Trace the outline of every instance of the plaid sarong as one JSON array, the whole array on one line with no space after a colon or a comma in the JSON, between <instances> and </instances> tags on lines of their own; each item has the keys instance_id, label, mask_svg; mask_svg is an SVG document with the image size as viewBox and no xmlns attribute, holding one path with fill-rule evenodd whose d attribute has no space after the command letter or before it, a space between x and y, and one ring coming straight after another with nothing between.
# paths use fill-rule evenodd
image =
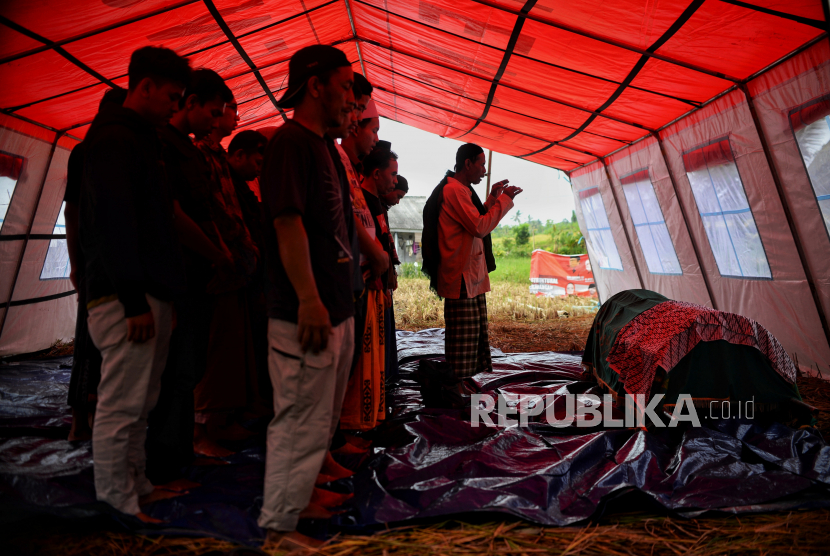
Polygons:
<instances>
[{"instance_id":1,"label":"plaid sarong","mask_svg":"<svg viewBox=\"0 0 830 556\"><path fill-rule=\"evenodd\" d=\"M445 330L445 355L456 376L462 378L469 377L482 372L490 372L492 368L489 340L487 311L485 293L472 298L454 299L444 299Z\"/></svg>"}]
</instances>

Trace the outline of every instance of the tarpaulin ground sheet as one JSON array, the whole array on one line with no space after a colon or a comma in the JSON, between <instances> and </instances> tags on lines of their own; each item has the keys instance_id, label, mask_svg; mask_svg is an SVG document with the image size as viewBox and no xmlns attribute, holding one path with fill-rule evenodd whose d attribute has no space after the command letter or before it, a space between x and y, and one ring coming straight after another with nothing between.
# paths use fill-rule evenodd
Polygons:
<instances>
[{"instance_id":1,"label":"tarpaulin ground sheet","mask_svg":"<svg viewBox=\"0 0 830 556\"><path fill-rule=\"evenodd\" d=\"M390 390L394 414L369 436L374 445L367 456L343 456L340 462L357 467L356 475L328 486L334 490L356 493L340 515L316 533L368 531L381 524L480 512L500 512L549 526L579 523L622 506L628 511L639 508L693 516L707 510L741 513L830 506L830 450L815 429L794 430L780 424L733 420L707 421L704 426L656 430L555 428L533 417L527 427L470 427L470 410L423 408L413 374L421 358L439 358L443 351L443 330L433 329L415 333L398 331L400 374ZM91 443L64 441L69 425L69 409L65 404L71 358L0 365L0 530L7 533L38 523L40 528L54 521L114 523L147 534L207 535L255 544L264 534L255 524L261 503L264 462L264 436L250 439L220 465L193 466L187 478L202 485L182 496L146 506L146 513L167 522L156 529L114 511L93 499ZM490 395L531 394L599 393L596 384L582 380L581 354L541 353L505 354L493 349L494 372L475 376L474 387Z\"/></svg>"}]
</instances>

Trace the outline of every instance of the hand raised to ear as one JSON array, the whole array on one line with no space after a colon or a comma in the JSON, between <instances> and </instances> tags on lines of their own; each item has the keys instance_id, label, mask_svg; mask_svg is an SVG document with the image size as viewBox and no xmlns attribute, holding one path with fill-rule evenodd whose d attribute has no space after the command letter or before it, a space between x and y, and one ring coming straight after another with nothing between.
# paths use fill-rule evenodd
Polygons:
<instances>
[{"instance_id":1,"label":"hand raised to ear","mask_svg":"<svg viewBox=\"0 0 830 556\"><path fill-rule=\"evenodd\" d=\"M503 193L510 197L512 199L514 199L516 195L517 195L523 192L523 189L515 186L508 186L504 188Z\"/></svg>"}]
</instances>

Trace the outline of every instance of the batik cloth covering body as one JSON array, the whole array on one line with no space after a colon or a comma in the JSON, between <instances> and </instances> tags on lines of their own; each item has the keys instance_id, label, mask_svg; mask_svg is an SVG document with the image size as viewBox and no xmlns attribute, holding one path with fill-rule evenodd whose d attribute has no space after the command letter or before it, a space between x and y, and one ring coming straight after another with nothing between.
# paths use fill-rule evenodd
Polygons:
<instances>
[{"instance_id":1,"label":"batik cloth covering body","mask_svg":"<svg viewBox=\"0 0 830 556\"><path fill-rule=\"evenodd\" d=\"M670 372L698 343L725 340L732 344L755 347L769 360L774 370L791 384L795 382L797 371L791 359L776 338L757 322L737 314L719 311L691 303L667 300L643 312L621 329L607 358L608 365L617 372L628 394L649 396L658 366Z\"/></svg>"},{"instance_id":2,"label":"batik cloth covering body","mask_svg":"<svg viewBox=\"0 0 830 556\"><path fill-rule=\"evenodd\" d=\"M451 366L456 376L460 378L466 378L482 372L488 372L492 370L492 364L489 343L487 312L485 293L471 298L465 297L458 299L444 298L445 330L445 352L446 360Z\"/></svg>"},{"instance_id":3,"label":"batik cloth covering body","mask_svg":"<svg viewBox=\"0 0 830 556\"><path fill-rule=\"evenodd\" d=\"M349 381L341 414L341 428L352 430L369 430L378 425L385 415L385 352L384 347L386 338L385 327L389 325L384 321L385 297L382 291L366 289L363 293L366 297L366 312L363 332L360 341L355 348L361 351L357 355L356 367Z\"/></svg>"}]
</instances>

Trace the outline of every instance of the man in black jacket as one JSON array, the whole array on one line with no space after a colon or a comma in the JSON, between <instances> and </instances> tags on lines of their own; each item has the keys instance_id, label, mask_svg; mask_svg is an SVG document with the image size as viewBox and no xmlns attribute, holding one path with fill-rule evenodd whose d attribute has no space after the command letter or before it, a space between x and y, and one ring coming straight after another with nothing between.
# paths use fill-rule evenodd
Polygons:
<instances>
[{"instance_id":1,"label":"man in black jacket","mask_svg":"<svg viewBox=\"0 0 830 556\"><path fill-rule=\"evenodd\" d=\"M154 490L144 475L145 456L144 445L148 413L156 403L173 325L173 297L186 286L173 219L173 209L156 130L171 118L190 78L189 63L167 48L145 47L133 53L129 67L129 91L123 106L107 112L95 121L87 136L82 189L80 236L84 256L89 333L103 356L93 437L96 497L123 512L145 518L139 507L139 496L149 494Z\"/></svg>"},{"instance_id":2,"label":"man in black jacket","mask_svg":"<svg viewBox=\"0 0 830 556\"><path fill-rule=\"evenodd\" d=\"M233 271L233 259L214 222L211 206L212 187L209 168L203 154L193 143L189 134L204 135L210 131L224 112L225 104L234 97L220 76L208 68L193 70L189 88L179 103L179 109L160 133L164 158L174 200L177 233L183 248L188 290L176 302L177 328L171 342L169 361L164 376L158 405L149 417L147 474L155 484L162 484L181 477L181 470L194 460L194 432L195 422L194 389L205 373L211 320L214 308L214 299L207 293L210 280L221 280ZM207 455L225 456L231 453L214 444L215 452Z\"/></svg>"}]
</instances>

